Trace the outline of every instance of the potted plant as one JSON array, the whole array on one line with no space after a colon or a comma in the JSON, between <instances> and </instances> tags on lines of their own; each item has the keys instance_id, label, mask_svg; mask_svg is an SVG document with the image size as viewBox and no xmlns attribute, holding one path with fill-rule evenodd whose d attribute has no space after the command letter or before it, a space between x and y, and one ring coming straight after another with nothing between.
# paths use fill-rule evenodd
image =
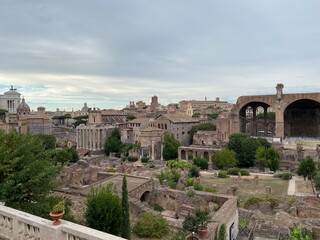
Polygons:
<instances>
[{"instance_id":1,"label":"potted plant","mask_svg":"<svg viewBox=\"0 0 320 240\"><path fill-rule=\"evenodd\" d=\"M190 214L186 217L183 223L183 229L191 233L192 231L192 238L194 238L194 233L198 233L197 234L199 238L204 238L207 236L208 232L207 226L210 221L211 223L211 219L209 209L205 208L205 209L196 208L194 214L190 215Z\"/></svg>"},{"instance_id":2,"label":"potted plant","mask_svg":"<svg viewBox=\"0 0 320 240\"><path fill-rule=\"evenodd\" d=\"M53 220L54 220L53 225L57 225L61 224L60 218L61 219L65 212L65 203L63 199L62 201L58 202L52 209L52 210L49 215L50 215Z\"/></svg>"},{"instance_id":3,"label":"potted plant","mask_svg":"<svg viewBox=\"0 0 320 240\"><path fill-rule=\"evenodd\" d=\"M211 220L210 213L208 208L202 209L199 208L195 209L195 217L197 221L198 225L198 229L197 230L200 238L204 238L206 237L208 233L208 229L207 226L208 224Z\"/></svg>"}]
</instances>

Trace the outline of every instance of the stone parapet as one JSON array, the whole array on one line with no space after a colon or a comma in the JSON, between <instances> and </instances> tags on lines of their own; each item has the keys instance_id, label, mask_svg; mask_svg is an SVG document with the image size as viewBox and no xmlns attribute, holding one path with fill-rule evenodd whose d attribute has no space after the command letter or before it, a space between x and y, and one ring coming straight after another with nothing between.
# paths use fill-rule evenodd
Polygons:
<instances>
[{"instance_id":1,"label":"stone parapet","mask_svg":"<svg viewBox=\"0 0 320 240\"><path fill-rule=\"evenodd\" d=\"M2 238L11 240L18 239L24 240L41 239L51 240L72 239L102 240L108 239L109 240L120 240L124 238L122 238L99 231L80 225L70 222L62 220L62 224L57 226L52 225L52 221L45 219L20 211L4 206L0 205L0 240Z\"/></svg>"}]
</instances>

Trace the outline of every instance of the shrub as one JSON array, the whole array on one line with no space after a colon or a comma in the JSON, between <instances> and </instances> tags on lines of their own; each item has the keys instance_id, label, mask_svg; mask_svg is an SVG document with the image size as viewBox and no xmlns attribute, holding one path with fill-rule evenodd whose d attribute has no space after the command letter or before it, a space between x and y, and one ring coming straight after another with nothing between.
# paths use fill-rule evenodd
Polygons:
<instances>
[{"instance_id":1,"label":"shrub","mask_svg":"<svg viewBox=\"0 0 320 240\"><path fill-rule=\"evenodd\" d=\"M247 198L244 202L243 204L244 208L248 208L250 206L259 204L260 201L263 201L263 199L259 197L254 196L250 196L252 197Z\"/></svg>"},{"instance_id":2,"label":"shrub","mask_svg":"<svg viewBox=\"0 0 320 240\"><path fill-rule=\"evenodd\" d=\"M159 175L157 175L158 178L161 184L163 184L164 179L165 180L167 181L170 188L175 188L175 187L179 180L180 176L180 175L177 171L173 170L169 170L171 171L161 171Z\"/></svg>"},{"instance_id":3,"label":"shrub","mask_svg":"<svg viewBox=\"0 0 320 240\"><path fill-rule=\"evenodd\" d=\"M192 165L193 164L187 161L171 160L170 160L166 162L166 166L170 167L171 169L174 168L182 168L180 169L190 168Z\"/></svg>"},{"instance_id":4,"label":"shrub","mask_svg":"<svg viewBox=\"0 0 320 240\"><path fill-rule=\"evenodd\" d=\"M285 172L287 173L283 173L281 178L285 180L290 180L292 178L292 174L289 172Z\"/></svg>"},{"instance_id":5,"label":"shrub","mask_svg":"<svg viewBox=\"0 0 320 240\"><path fill-rule=\"evenodd\" d=\"M138 157L134 156L128 156L128 158L127 158L129 162L136 162L138 159Z\"/></svg>"},{"instance_id":6,"label":"shrub","mask_svg":"<svg viewBox=\"0 0 320 240\"><path fill-rule=\"evenodd\" d=\"M186 187L193 186L194 182L194 178L187 178L187 180L186 178L184 183Z\"/></svg>"},{"instance_id":7,"label":"shrub","mask_svg":"<svg viewBox=\"0 0 320 240\"><path fill-rule=\"evenodd\" d=\"M227 174L230 175L238 175L238 172L241 170L238 168L230 168L227 170Z\"/></svg>"},{"instance_id":8,"label":"shrub","mask_svg":"<svg viewBox=\"0 0 320 240\"><path fill-rule=\"evenodd\" d=\"M250 174L248 170L244 169L240 169L241 176L249 176Z\"/></svg>"},{"instance_id":9,"label":"shrub","mask_svg":"<svg viewBox=\"0 0 320 240\"><path fill-rule=\"evenodd\" d=\"M189 177L199 177L200 175L200 168L196 167L198 166L193 165L189 170Z\"/></svg>"},{"instance_id":10,"label":"shrub","mask_svg":"<svg viewBox=\"0 0 320 240\"><path fill-rule=\"evenodd\" d=\"M203 190L203 186L199 183L194 183L194 189L200 191L202 191Z\"/></svg>"},{"instance_id":11,"label":"shrub","mask_svg":"<svg viewBox=\"0 0 320 240\"><path fill-rule=\"evenodd\" d=\"M154 210L160 212L164 211L164 208L161 206L157 204L154 205Z\"/></svg>"},{"instance_id":12,"label":"shrub","mask_svg":"<svg viewBox=\"0 0 320 240\"><path fill-rule=\"evenodd\" d=\"M228 176L227 175L227 171L221 170L219 170L218 174L218 178L227 178Z\"/></svg>"},{"instance_id":13,"label":"shrub","mask_svg":"<svg viewBox=\"0 0 320 240\"><path fill-rule=\"evenodd\" d=\"M208 160L204 158L201 158L197 157L193 159L194 166L195 165L199 167L199 168L203 170L207 170L208 168Z\"/></svg>"},{"instance_id":14,"label":"shrub","mask_svg":"<svg viewBox=\"0 0 320 240\"><path fill-rule=\"evenodd\" d=\"M171 240L183 240L187 239L187 235L184 231L180 229L180 230L175 233L170 239Z\"/></svg>"},{"instance_id":15,"label":"shrub","mask_svg":"<svg viewBox=\"0 0 320 240\"><path fill-rule=\"evenodd\" d=\"M207 187L203 190L206 192L216 193L215 192L217 191L215 189L210 187Z\"/></svg>"},{"instance_id":16,"label":"shrub","mask_svg":"<svg viewBox=\"0 0 320 240\"><path fill-rule=\"evenodd\" d=\"M149 166L149 168L155 168L155 164L154 163L150 163Z\"/></svg>"},{"instance_id":17,"label":"shrub","mask_svg":"<svg viewBox=\"0 0 320 240\"><path fill-rule=\"evenodd\" d=\"M122 211L121 200L115 190L114 185L108 183L107 187L102 187L98 189L96 188L92 189L87 199L87 206L85 216L86 221L89 227L102 231L115 235L119 235L121 233L122 217Z\"/></svg>"},{"instance_id":18,"label":"shrub","mask_svg":"<svg viewBox=\"0 0 320 240\"><path fill-rule=\"evenodd\" d=\"M283 173L278 173L273 175L274 177L283 179L284 180L290 180L292 178L292 174L290 172L287 172Z\"/></svg>"},{"instance_id":19,"label":"shrub","mask_svg":"<svg viewBox=\"0 0 320 240\"><path fill-rule=\"evenodd\" d=\"M147 163L149 160L149 158L144 156L144 157L141 158L141 162L143 163Z\"/></svg>"},{"instance_id":20,"label":"shrub","mask_svg":"<svg viewBox=\"0 0 320 240\"><path fill-rule=\"evenodd\" d=\"M195 195L195 191L191 189L190 188L187 192L187 196L190 198L194 197Z\"/></svg>"},{"instance_id":21,"label":"shrub","mask_svg":"<svg viewBox=\"0 0 320 240\"><path fill-rule=\"evenodd\" d=\"M138 219L133 228L133 232L139 236L140 237L144 237L148 238L151 237L160 238L166 235L169 231L169 227L167 222L164 218L160 216L156 216L149 212L141 214Z\"/></svg>"}]
</instances>

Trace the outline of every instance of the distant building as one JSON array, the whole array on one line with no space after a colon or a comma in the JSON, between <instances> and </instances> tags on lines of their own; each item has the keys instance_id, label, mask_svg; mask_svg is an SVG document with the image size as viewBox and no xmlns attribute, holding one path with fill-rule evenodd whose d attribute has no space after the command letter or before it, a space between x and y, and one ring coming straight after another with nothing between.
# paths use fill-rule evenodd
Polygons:
<instances>
[{"instance_id":1,"label":"distant building","mask_svg":"<svg viewBox=\"0 0 320 240\"><path fill-rule=\"evenodd\" d=\"M199 120L193 118L189 116L181 114L163 114L156 118L154 124L153 122L153 127L156 127L162 129L166 132L168 132L172 133L177 140L183 145L189 145L190 143L190 132L192 127L199 124Z\"/></svg>"},{"instance_id":2,"label":"distant building","mask_svg":"<svg viewBox=\"0 0 320 240\"><path fill-rule=\"evenodd\" d=\"M17 107L19 106L21 99L21 94L16 91L17 90L12 87L14 86L11 86L11 88L3 94L0 94L0 109L4 109L8 111L10 113L16 113Z\"/></svg>"}]
</instances>

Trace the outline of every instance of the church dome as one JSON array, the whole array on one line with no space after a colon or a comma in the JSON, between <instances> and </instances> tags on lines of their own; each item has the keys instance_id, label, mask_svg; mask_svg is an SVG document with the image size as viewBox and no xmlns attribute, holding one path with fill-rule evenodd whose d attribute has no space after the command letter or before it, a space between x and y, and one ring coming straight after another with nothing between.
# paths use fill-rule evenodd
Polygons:
<instances>
[{"instance_id":1,"label":"church dome","mask_svg":"<svg viewBox=\"0 0 320 240\"><path fill-rule=\"evenodd\" d=\"M18 114L25 113L23 114L30 113L30 108L28 104L26 103L24 98L22 98L22 101L19 105L17 109Z\"/></svg>"},{"instance_id":2,"label":"church dome","mask_svg":"<svg viewBox=\"0 0 320 240\"><path fill-rule=\"evenodd\" d=\"M81 111L84 112L88 112L89 108L88 109L87 103L84 103L84 105Z\"/></svg>"}]
</instances>

